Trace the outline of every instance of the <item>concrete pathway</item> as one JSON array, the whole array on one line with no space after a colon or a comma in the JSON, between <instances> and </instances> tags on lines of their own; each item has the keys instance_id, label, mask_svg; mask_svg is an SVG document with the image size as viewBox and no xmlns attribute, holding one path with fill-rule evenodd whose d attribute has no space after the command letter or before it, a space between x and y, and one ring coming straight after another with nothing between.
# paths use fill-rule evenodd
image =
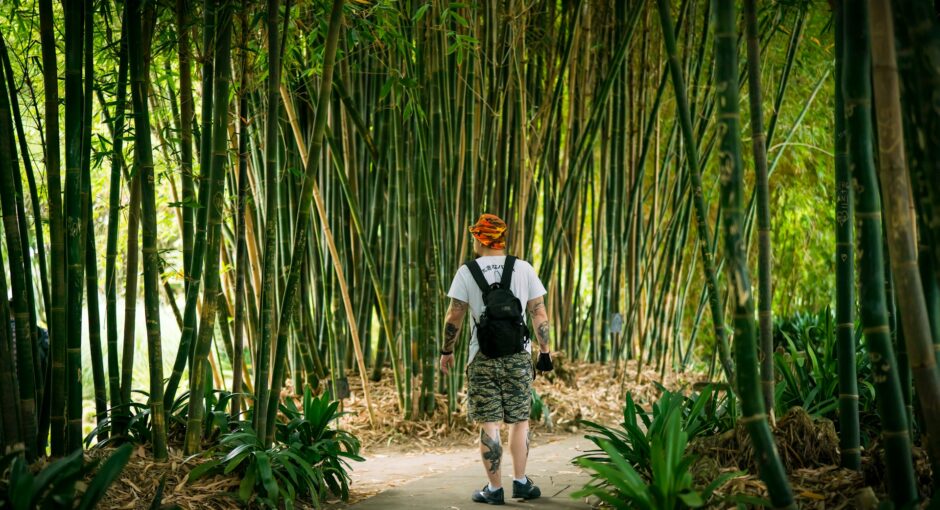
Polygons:
<instances>
[{"instance_id":1,"label":"concrete pathway","mask_svg":"<svg viewBox=\"0 0 940 510\"><path fill-rule=\"evenodd\" d=\"M467 451L440 455L434 454L374 457L361 464L353 465L353 487L363 489L380 485L393 487L372 497L349 506L350 510L406 509L411 510L455 510L482 509L488 507L470 500L472 492L482 487L486 482L478 451L468 446ZM588 509L592 507L585 502L570 499L570 494L583 486L591 477L570 463L572 458L592 448L593 444L579 436L531 448L528 474L542 490L542 498L529 501L511 500L512 460L505 445L502 470L504 487L507 493L506 506L519 508L564 509Z\"/></svg>"}]
</instances>

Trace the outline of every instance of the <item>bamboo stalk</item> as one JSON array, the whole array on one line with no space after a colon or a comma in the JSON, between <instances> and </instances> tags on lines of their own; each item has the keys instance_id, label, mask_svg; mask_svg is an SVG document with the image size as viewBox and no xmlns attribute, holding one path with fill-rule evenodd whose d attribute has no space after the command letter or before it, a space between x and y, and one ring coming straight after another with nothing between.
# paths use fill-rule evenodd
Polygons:
<instances>
[{"instance_id":1,"label":"bamboo stalk","mask_svg":"<svg viewBox=\"0 0 940 510\"><path fill-rule=\"evenodd\" d=\"M882 436L885 446L889 494L895 505L904 506L918 500L911 457L911 442L894 352L891 343L886 312L882 234L881 208L872 152L870 62L868 11L867 2L856 2L844 8L845 65L842 79L845 101L848 164L855 184L855 218L858 224L858 250L860 316L871 359L879 413L882 419Z\"/></svg>"},{"instance_id":2,"label":"bamboo stalk","mask_svg":"<svg viewBox=\"0 0 940 510\"><path fill-rule=\"evenodd\" d=\"M184 449L189 456L202 449L203 420L205 412L203 394L206 390L205 385L209 352L216 319L220 281L221 218L225 192L224 182L225 166L227 157L229 94L231 75L231 7L228 1L219 6L217 21L220 29L215 53L214 102L212 136L212 164L208 182L210 199L208 203L206 253L204 259L204 288L201 314L190 374L190 388L189 411Z\"/></svg>"},{"instance_id":3,"label":"bamboo stalk","mask_svg":"<svg viewBox=\"0 0 940 510\"><path fill-rule=\"evenodd\" d=\"M154 459L160 461L167 459L166 419L164 412L164 392L159 307L159 258L156 245L157 234L154 167L151 148L149 110L147 101L148 79L145 71L144 54L150 52L145 47L151 43L143 40L141 24L142 18L139 0L128 0L128 34L129 62L135 130L135 155L140 179L141 201L142 252L143 258L146 325L148 342L148 354L150 369L150 403Z\"/></svg>"},{"instance_id":4,"label":"bamboo stalk","mask_svg":"<svg viewBox=\"0 0 940 510\"><path fill-rule=\"evenodd\" d=\"M117 269L116 265L122 185L121 174L125 164L123 150L128 66L126 16L123 19L119 51L119 60L116 96L115 116L113 122L109 203L106 249L105 276L106 311L106 330L108 350L108 369L111 407L116 408L122 403L118 354L117 291ZM128 270L136 273L136 265L130 266L128 260Z\"/></svg>"},{"instance_id":5,"label":"bamboo stalk","mask_svg":"<svg viewBox=\"0 0 940 510\"><path fill-rule=\"evenodd\" d=\"M65 281L65 244L62 200L58 101L59 103L56 47L54 29L55 24L51 0L39 0L40 32L45 98L47 191L49 203L49 218L51 258L50 262L51 276L52 303L49 310L51 367L51 395L50 399L51 419L51 452L54 457L64 455L68 450L66 438L66 394L67 390L66 371L67 337L65 327L66 290Z\"/></svg>"},{"instance_id":6,"label":"bamboo stalk","mask_svg":"<svg viewBox=\"0 0 940 510\"><path fill-rule=\"evenodd\" d=\"M66 236L65 240L66 254L66 317L67 353L66 376L68 399L66 412L67 422L67 444L70 451L82 449L82 398L81 359L82 303L84 283L83 234L85 223L82 215L83 203L81 199L82 181L83 110L82 61L83 52L84 10L82 0L71 0L65 4L65 141L66 145L65 212Z\"/></svg>"},{"instance_id":7,"label":"bamboo stalk","mask_svg":"<svg viewBox=\"0 0 940 510\"><path fill-rule=\"evenodd\" d=\"M371 424L375 426L375 418L355 319L353 313L342 265L335 246L323 203L314 175L313 159L319 156L332 86L333 66L342 17L343 0L333 0L329 27L324 54L324 63L312 141L307 152L305 177L299 200L298 218L295 224L291 262L277 325L277 340L271 386L279 388L283 383L283 379L287 348L287 332L294 310L301 268L306 252L307 234L310 212L309 203L313 198L328 245L342 294L353 344L355 349ZM267 405L267 429L264 443L270 445L274 434L274 419L277 411L278 399L272 397Z\"/></svg>"},{"instance_id":8,"label":"bamboo stalk","mask_svg":"<svg viewBox=\"0 0 940 510\"><path fill-rule=\"evenodd\" d=\"M932 424L940 424L940 379L919 266L913 209L911 184L906 162L895 48L894 31L890 4L884 0L869 0L871 40L871 56L878 136L881 184L885 190L884 197L890 259L898 303L903 311L900 315L903 323L904 339L926 427L929 431ZM940 434L927 434L925 438L934 468L940 473Z\"/></svg>"},{"instance_id":9,"label":"bamboo stalk","mask_svg":"<svg viewBox=\"0 0 940 510\"><path fill-rule=\"evenodd\" d=\"M281 54L279 45L278 18L279 0L267 0L267 31L269 63L266 98L267 117L265 127L265 162L264 187L265 197L262 266L262 284L260 289L260 325L256 359L257 364L255 378L257 389L257 402L254 423L259 439L263 439L268 428L266 411L274 387L279 387L282 382L270 381L271 367L271 339L275 338L277 329L276 312L277 287L275 285L275 264L278 253L276 245L277 237L278 173L277 169L278 125L280 121L280 101L277 96L281 85Z\"/></svg>"},{"instance_id":10,"label":"bamboo stalk","mask_svg":"<svg viewBox=\"0 0 940 510\"><path fill-rule=\"evenodd\" d=\"M29 461L35 460L37 456L38 426L37 421L36 386L33 359L34 348L32 335L29 326L29 318L23 254L14 193L14 180L19 178L18 159L16 153L12 115L8 98L5 73L0 67L0 125L2 129L0 136L0 204L2 204L2 216L12 287L16 370L15 377L18 388L19 410L21 433L21 439L25 447L26 457ZM9 313L3 313L4 327L9 323ZM16 93L10 89L10 94Z\"/></svg>"},{"instance_id":11,"label":"bamboo stalk","mask_svg":"<svg viewBox=\"0 0 940 510\"><path fill-rule=\"evenodd\" d=\"M785 469L777 451L765 407L757 357L757 336L755 330L753 297L745 249L743 225L743 166L741 154L737 48L736 13L734 0L716 0L715 35L716 73L719 109L718 132L721 138L718 165L720 173L726 259L729 278L729 298L734 308L736 379L735 383L742 404L742 417L757 455L759 472L766 485L775 508L797 508Z\"/></svg>"},{"instance_id":12,"label":"bamboo stalk","mask_svg":"<svg viewBox=\"0 0 940 510\"><path fill-rule=\"evenodd\" d=\"M761 378L762 392L771 423L773 423L774 381L772 322L771 245L771 233L766 136L764 132L760 75L760 50L758 39L755 0L744 0L744 15L746 20L748 81L751 118L752 146L756 176L758 223L758 266L759 294L758 298L759 334L759 353L761 365Z\"/></svg>"},{"instance_id":13,"label":"bamboo stalk","mask_svg":"<svg viewBox=\"0 0 940 510\"><path fill-rule=\"evenodd\" d=\"M730 351L725 333L722 309L720 303L720 297L714 263L708 241L711 237L708 225L708 211L705 206L701 178L698 167L699 156L695 139L692 133L691 117L683 79L677 56L675 38L668 3L664 0L657 0L663 31L664 40L669 57L669 66L672 77L678 109L679 121L685 143L687 163L689 167L699 240L701 256L703 263L716 342L719 346L720 357L725 374L729 381L734 381L733 368L730 356Z\"/></svg>"},{"instance_id":14,"label":"bamboo stalk","mask_svg":"<svg viewBox=\"0 0 940 510\"><path fill-rule=\"evenodd\" d=\"M840 0L834 4L835 45L836 56L835 69L835 142L836 204L836 326L839 381L840 443L841 466L856 470L861 468L861 460L858 385L856 370L855 313L856 304L855 293L855 264L853 220L855 209L849 168L847 164L844 97L842 83L844 71L844 3Z\"/></svg>"}]
</instances>

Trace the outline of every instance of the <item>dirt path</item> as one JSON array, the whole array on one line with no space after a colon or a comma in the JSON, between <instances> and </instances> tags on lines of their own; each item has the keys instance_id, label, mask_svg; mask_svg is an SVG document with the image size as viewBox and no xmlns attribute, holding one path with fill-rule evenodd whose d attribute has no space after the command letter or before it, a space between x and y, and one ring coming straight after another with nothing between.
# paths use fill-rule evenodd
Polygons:
<instances>
[{"instance_id":1,"label":"dirt path","mask_svg":"<svg viewBox=\"0 0 940 510\"><path fill-rule=\"evenodd\" d=\"M333 506L352 510L407 509L412 510L435 509L457 510L483 507L470 501L471 492L486 484L477 449L469 446L464 450L448 453L401 454L392 452L367 455L367 461L353 465L353 498L360 501L348 506ZM592 447L591 443L578 436L534 447L531 451L528 473L542 490L542 498L529 502L506 499L507 506L525 508L570 509L589 509L589 505L581 501L572 500L569 495L589 480L589 476L571 464L571 459ZM503 477L504 485L511 486L511 458L507 451L504 456Z\"/></svg>"}]
</instances>

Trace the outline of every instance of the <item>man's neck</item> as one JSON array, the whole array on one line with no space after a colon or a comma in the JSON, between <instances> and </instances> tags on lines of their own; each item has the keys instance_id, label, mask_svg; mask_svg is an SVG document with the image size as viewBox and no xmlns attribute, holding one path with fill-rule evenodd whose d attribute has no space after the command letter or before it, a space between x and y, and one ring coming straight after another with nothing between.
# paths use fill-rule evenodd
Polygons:
<instances>
[{"instance_id":1,"label":"man's neck","mask_svg":"<svg viewBox=\"0 0 940 510\"><path fill-rule=\"evenodd\" d=\"M478 255L482 257L485 256L505 256L507 251L503 250L499 250L491 249L486 247L482 247L479 252Z\"/></svg>"}]
</instances>

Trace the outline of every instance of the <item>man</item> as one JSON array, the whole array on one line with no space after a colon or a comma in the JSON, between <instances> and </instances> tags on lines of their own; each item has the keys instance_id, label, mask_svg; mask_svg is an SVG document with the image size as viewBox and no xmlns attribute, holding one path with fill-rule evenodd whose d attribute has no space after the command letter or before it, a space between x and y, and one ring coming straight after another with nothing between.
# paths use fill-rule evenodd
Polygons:
<instances>
[{"instance_id":1,"label":"man","mask_svg":"<svg viewBox=\"0 0 940 510\"><path fill-rule=\"evenodd\" d=\"M537 367L540 371L552 370L549 346L550 327L544 301L546 290L529 263L506 255L507 226L503 220L493 214L483 214L469 230L474 239L473 248L478 258L460 267L447 294L452 299L446 315L444 342L440 362L442 370L446 375L455 363L453 352L466 312L469 307L473 320L467 368L469 417L472 421L481 423L480 450L489 483L471 496L474 502L504 504L504 491L501 484L501 460L500 421L509 424L509 445L513 463L513 499L532 499L540 497L540 490L525 473L529 445L529 418L531 402L531 384L534 376L531 358L531 348L521 303L525 303L535 329L540 351ZM484 290L488 285L486 298L491 308L495 306L492 289L499 289L507 282L511 295L503 291L501 296L518 300L514 318L508 322L510 332L493 335L490 324L495 322L496 313L491 309L485 317ZM493 343L501 343L494 352ZM497 349L511 352L506 354Z\"/></svg>"}]
</instances>

